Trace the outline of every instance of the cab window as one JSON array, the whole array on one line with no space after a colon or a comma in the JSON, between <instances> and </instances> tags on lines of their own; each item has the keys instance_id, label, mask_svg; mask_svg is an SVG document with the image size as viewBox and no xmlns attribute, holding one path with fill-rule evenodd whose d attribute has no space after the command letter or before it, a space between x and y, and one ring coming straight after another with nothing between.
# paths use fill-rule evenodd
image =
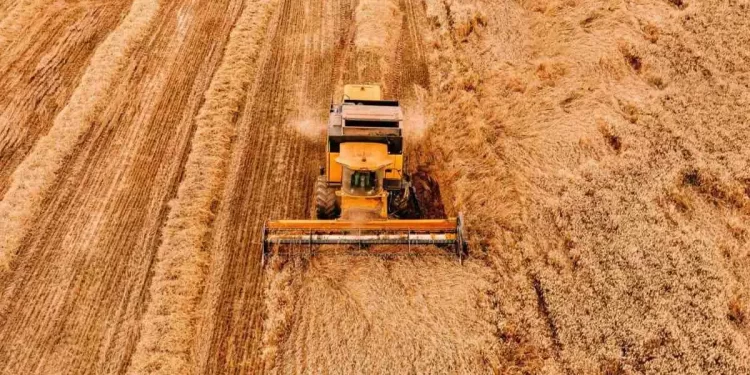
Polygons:
<instances>
[{"instance_id":1,"label":"cab window","mask_svg":"<svg viewBox=\"0 0 750 375\"><path fill-rule=\"evenodd\" d=\"M368 196L375 195L379 193L381 189L381 179L379 175L382 174L382 171L368 171L350 170L349 168L345 168L343 182L344 182L343 187L346 193L353 195Z\"/></svg>"}]
</instances>

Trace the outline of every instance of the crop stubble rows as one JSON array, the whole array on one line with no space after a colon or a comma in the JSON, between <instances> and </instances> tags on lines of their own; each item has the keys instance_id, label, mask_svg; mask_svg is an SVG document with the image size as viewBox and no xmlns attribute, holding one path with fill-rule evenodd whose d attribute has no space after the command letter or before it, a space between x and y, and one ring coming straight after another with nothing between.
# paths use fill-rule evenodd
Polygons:
<instances>
[{"instance_id":1,"label":"crop stubble rows","mask_svg":"<svg viewBox=\"0 0 750 375\"><path fill-rule=\"evenodd\" d=\"M144 309L150 269L166 213L166 202L175 194L193 130L193 121L214 70L220 59L226 37L215 38L216 33L227 35L239 10L239 2L206 2L163 2L137 27L146 27L142 35L121 40L126 44L112 44L105 52L114 65L98 65L95 58L88 67L100 79L111 71L101 71L102 67L117 66L111 81L105 80L101 101L77 103L89 126L82 133L72 154L57 156L63 162L47 192L41 191L41 206L32 231L23 238L14 272L3 277L3 302L0 308L4 339L0 352L5 373L64 371L122 372L128 364L138 337L140 317ZM111 36L127 35L131 26L127 18ZM144 16L143 5L135 2L130 15Z\"/></svg>"},{"instance_id":2,"label":"crop stubble rows","mask_svg":"<svg viewBox=\"0 0 750 375\"><path fill-rule=\"evenodd\" d=\"M4 94L0 99L0 198L4 195L8 185L10 175L25 157L37 139L49 130L54 117L69 100L80 79L95 48L117 25L128 8L129 3L124 0L94 5L47 6L33 15L33 22L24 25L14 37L7 40L0 59L0 89Z\"/></svg>"}]
</instances>

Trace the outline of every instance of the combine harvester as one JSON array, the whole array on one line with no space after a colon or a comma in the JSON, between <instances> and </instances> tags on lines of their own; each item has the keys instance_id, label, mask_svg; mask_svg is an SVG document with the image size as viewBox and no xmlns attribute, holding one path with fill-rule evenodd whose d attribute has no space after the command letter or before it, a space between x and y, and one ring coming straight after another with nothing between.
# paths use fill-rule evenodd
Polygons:
<instances>
[{"instance_id":1,"label":"combine harvester","mask_svg":"<svg viewBox=\"0 0 750 375\"><path fill-rule=\"evenodd\" d=\"M381 254L370 245L406 245L405 252L412 253L412 245L435 245L452 248L461 262L466 254L462 217L443 219L423 219L416 192L404 167L401 107L397 101L382 100L380 85L345 85L343 104L331 106L327 137L325 167L321 167L321 173L316 182L316 204L317 220L273 220L265 224L262 236L263 264L272 253L288 253L281 250L282 245L305 245L310 253L320 253L316 245L358 245L367 249L368 254Z\"/></svg>"}]
</instances>

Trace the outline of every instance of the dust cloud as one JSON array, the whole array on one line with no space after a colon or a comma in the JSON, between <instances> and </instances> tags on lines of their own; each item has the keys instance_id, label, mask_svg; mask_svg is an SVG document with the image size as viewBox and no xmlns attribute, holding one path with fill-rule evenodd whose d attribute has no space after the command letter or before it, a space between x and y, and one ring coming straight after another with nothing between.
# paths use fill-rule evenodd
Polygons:
<instances>
[{"instance_id":1,"label":"dust cloud","mask_svg":"<svg viewBox=\"0 0 750 375\"><path fill-rule=\"evenodd\" d=\"M326 132L326 128L327 124L326 121L318 118L304 117L299 119L291 121L290 124L299 134L312 141L317 141L321 139L325 136Z\"/></svg>"}]
</instances>

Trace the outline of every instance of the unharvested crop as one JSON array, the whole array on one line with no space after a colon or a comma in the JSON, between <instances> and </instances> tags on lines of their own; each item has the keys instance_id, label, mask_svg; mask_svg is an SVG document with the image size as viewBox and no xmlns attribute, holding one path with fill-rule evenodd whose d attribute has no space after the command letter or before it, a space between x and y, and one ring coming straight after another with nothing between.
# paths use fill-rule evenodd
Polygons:
<instances>
[{"instance_id":1,"label":"unharvested crop","mask_svg":"<svg viewBox=\"0 0 750 375\"><path fill-rule=\"evenodd\" d=\"M22 30L23 25L27 24L45 8L50 5L47 2L35 0L24 0L16 2L3 2L3 5L0 5L0 50L6 50L8 46L19 34Z\"/></svg>"},{"instance_id":2,"label":"unharvested crop","mask_svg":"<svg viewBox=\"0 0 750 375\"><path fill-rule=\"evenodd\" d=\"M599 8L600 2L540 2L504 6L487 17L472 36L448 39L456 25L443 4L428 2L437 48L433 57L435 86L426 112L432 114L428 145L421 152L441 181L454 181L441 187L450 203L468 213L475 254L485 253L499 278L499 321L514 324L546 358L547 368L585 372L629 371L640 372L747 372L747 330L734 324L743 315L732 290L748 283L740 268L747 264L744 236L735 218L747 216L743 180L747 174L747 147L718 139L747 139L747 133L740 130L747 117L735 104L743 89L723 91L721 82L737 79L736 61L744 53L706 40L737 39L733 28L750 26L737 15L739 8L718 10L712 5L688 7L677 23L663 21L676 11L669 4L653 3L634 8ZM698 44L718 60L706 59L686 46ZM730 20L726 27L718 20Z\"/></svg>"}]
</instances>

